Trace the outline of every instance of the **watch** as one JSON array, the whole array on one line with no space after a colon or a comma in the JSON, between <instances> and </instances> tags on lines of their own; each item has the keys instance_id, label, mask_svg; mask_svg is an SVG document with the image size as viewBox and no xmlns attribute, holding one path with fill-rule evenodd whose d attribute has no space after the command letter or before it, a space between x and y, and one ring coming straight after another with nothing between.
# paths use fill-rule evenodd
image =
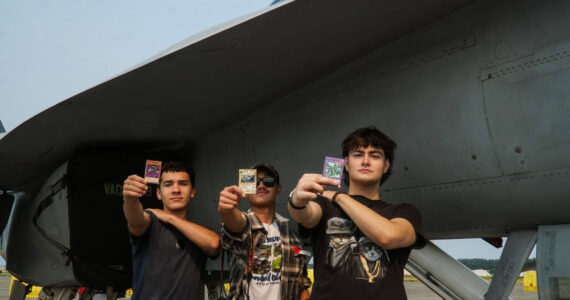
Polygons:
<instances>
[{"instance_id":1,"label":"watch","mask_svg":"<svg viewBox=\"0 0 570 300\"><path fill-rule=\"evenodd\" d=\"M289 197L289 201L288 199L289 204L293 209L300 210L306 208L307 204L306 204L303 206L302 207L298 206L295 205L292 200L292 197L296 190L297 189L294 189L290 192Z\"/></svg>"}]
</instances>

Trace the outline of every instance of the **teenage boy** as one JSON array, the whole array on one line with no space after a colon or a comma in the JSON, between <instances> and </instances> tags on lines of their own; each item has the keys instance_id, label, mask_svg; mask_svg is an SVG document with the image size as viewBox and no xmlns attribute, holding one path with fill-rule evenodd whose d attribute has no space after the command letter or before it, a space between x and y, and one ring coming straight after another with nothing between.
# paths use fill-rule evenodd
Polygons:
<instances>
[{"instance_id":1,"label":"teenage boy","mask_svg":"<svg viewBox=\"0 0 570 300\"><path fill-rule=\"evenodd\" d=\"M365 127L357 130L349 135L342 144L342 153L345 160L344 182L348 185L348 193L324 190L327 185L338 186L338 181L315 174L304 174L290 195L288 206L291 216L310 232L313 245L314 257L315 282L312 294L312 299L406 299L403 281L403 270L412 247L422 247L425 241L422 237L422 221L420 212L413 206L406 204L394 205L382 201L379 196L380 185L387 180L391 173L396 143L374 127Z\"/></svg>"},{"instance_id":2,"label":"teenage boy","mask_svg":"<svg viewBox=\"0 0 570 300\"><path fill-rule=\"evenodd\" d=\"M300 238L290 230L288 220L275 212L276 199L281 190L278 171L268 163L258 163L251 167L257 170L257 183L256 194L248 195L251 210L244 213L237 209L243 190L235 185L224 188L220 193L220 197L218 210L222 221L222 245L229 255L230 267L230 299L309 299L308 288L312 285L307 275L308 252L302 249Z\"/></svg>"},{"instance_id":3,"label":"teenage boy","mask_svg":"<svg viewBox=\"0 0 570 300\"><path fill-rule=\"evenodd\" d=\"M123 191L124 203L123 207L131 238L133 257L133 300L140 299L204 299L204 285L201 281L201 274L204 269L207 256L213 257L219 253L220 247L219 236L214 232L201 226L186 220L189 201L195 196L195 175L192 169L181 162L170 162L164 164L160 177L157 192L158 199L163 202L163 210L154 209L144 210L139 200L147 191L148 187L144 179L136 175L129 176L124 182Z\"/></svg>"}]
</instances>

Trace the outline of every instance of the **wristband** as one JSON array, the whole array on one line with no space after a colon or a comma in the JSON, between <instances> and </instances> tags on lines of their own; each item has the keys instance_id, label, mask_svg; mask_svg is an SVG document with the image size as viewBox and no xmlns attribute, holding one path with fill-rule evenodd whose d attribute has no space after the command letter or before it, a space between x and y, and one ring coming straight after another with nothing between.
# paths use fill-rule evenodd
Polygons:
<instances>
[{"instance_id":1,"label":"wristband","mask_svg":"<svg viewBox=\"0 0 570 300\"><path fill-rule=\"evenodd\" d=\"M337 197L339 194L343 194L348 195L347 193L341 191L337 191L333 196L331 199L331 202L334 203L335 203L335 201Z\"/></svg>"},{"instance_id":2,"label":"wristband","mask_svg":"<svg viewBox=\"0 0 570 300\"><path fill-rule=\"evenodd\" d=\"M296 189L294 189L290 192L289 197L289 201L288 199L289 204L293 209L300 210L306 208L307 204L306 204L303 206L302 207L294 205L294 203L292 201L292 197Z\"/></svg>"}]
</instances>

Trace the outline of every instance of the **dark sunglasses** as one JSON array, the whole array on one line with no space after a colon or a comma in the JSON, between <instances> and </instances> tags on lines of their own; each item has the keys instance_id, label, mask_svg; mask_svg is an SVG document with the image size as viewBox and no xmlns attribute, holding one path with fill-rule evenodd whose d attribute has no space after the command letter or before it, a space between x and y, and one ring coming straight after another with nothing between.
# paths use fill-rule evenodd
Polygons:
<instances>
[{"instance_id":1,"label":"dark sunglasses","mask_svg":"<svg viewBox=\"0 0 570 300\"><path fill-rule=\"evenodd\" d=\"M273 187L276 183L276 181L274 177L267 177L263 178L257 178L257 182L256 186L259 186L259 183L262 182L263 182L264 186L269 187Z\"/></svg>"}]
</instances>

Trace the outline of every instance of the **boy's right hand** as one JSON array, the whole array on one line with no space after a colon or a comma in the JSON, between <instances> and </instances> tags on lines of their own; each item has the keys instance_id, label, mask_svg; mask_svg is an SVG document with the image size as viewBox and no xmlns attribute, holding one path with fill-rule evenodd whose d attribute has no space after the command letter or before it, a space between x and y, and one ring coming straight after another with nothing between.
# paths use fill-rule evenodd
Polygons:
<instances>
[{"instance_id":1,"label":"boy's right hand","mask_svg":"<svg viewBox=\"0 0 570 300\"><path fill-rule=\"evenodd\" d=\"M244 196L243 191L239 186L234 185L226 187L220 192L220 196L218 210L219 213L224 214L229 213L239 205L240 196Z\"/></svg>"},{"instance_id":2,"label":"boy's right hand","mask_svg":"<svg viewBox=\"0 0 570 300\"><path fill-rule=\"evenodd\" d=\"M302 176L299 181L292 195L292 201L296 206L305 207L309 201L316 199L318 195L323 194L323 193L327 185L334 186L338 186L339 182L336 180L322 176L321 174L313 174L307 173Z\"/></svg>"},{"instance_id":3,"label":"boy's right hand","mask_svg":"<svg viewBox=\"0 0 570 300\"><path fill-rule=\"evenodd\" d=\"M145 180L141 177L137 175L131 175L124 181L123 190L123 197L124 201L136 201L144 195L148 191L148 187Z\"/></svg>"}]
</instances>

